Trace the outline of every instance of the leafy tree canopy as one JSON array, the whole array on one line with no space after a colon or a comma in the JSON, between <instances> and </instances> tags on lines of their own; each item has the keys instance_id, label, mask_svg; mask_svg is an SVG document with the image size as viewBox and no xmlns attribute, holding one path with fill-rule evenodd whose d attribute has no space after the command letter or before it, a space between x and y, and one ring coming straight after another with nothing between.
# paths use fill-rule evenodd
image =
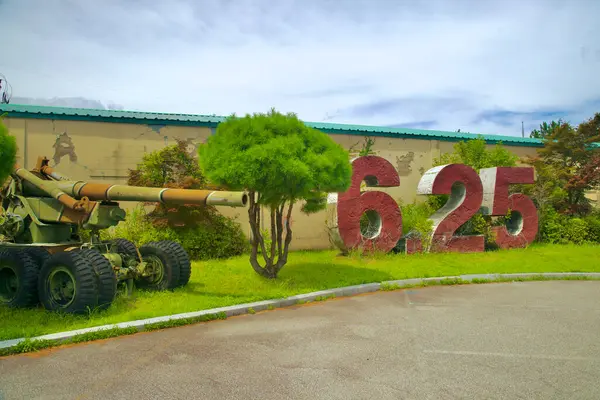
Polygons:
<instances>
[{"instance_id":1,"label":"leafy tree canopy","mask_svg":"<svg viewBox=\"0 0 600 400\"><path fill-rule=\"evenodd\" d=\"M596 113L593 117L575 127L569 123L561 121L541 124L541 129L547 127L543 137L544 141L544 147L538 151L537 157L529 157L526 162L534 166L539 176L537 186L539 194L535 200L540 204L544 202L543 195L551 194L551 204L558 212L573 215L585 215L592 211L589 199L585 196L588 190L596 188L600 185L600 149L597 145L600 140L600 113Z\"/></svg>"},{"instance_id":2,"label":"leafy tree canopy","mask_svg":"<svg viewBox=\"0 0 600 400\"><path fill-rule=\"evenodd\" d=\"M187 151L187 142L176 139L176 143L150 153L145 154L136 169L129 170L128 185L161 188L206 189L206 179L202 173L193 154ZM214 207L199 205L166 205L159 203L147 203L155 206L153 211L147 216L157 228L167 226L176 227L193 227L197 225L210 225L218 213Z\"/></svg>"},{"instance_id":3,"label":"leafy tree canopy","mask_svg":"<svg viewBox=\"0 0 600 400\"><path fill-rule=\"evenodd\" d=\"M478 172L483 168L487 168L505 166L515 166L518 160L518 156L506 149L501 143L497 143L492 149L489 149L485 141L481 136L476 139L458 142L454 146L454 152L450 153L445 153L434 160L434 166L456 163L463 164L470 166Z\"/></svg>"},{"instance_id":4,"label":"leafy tree canopy","mask_svg":"<svg viewBox=\"0 0 600 400\"><path fill-rule=\"evenodd\" d=\"M3 124L2 117L4 116L0 116L0 184L5 182L12 172L16 162L17 146L15 137L10 135L7 127Z\"/></svg>"},{"instance_id":5,"label":"leafy tree canopy","mask_svg":"<svg viewBox=\"0 0 600 400\"><path fill-rule=\"evenodd\" d=\"M248 213L252 233L250 263L257 273L268 278L275 278L286 263L292 235L291 225L283 221L290 221L295 201L304 200L303 212L312 213L326 207L326 196L328 192L345 192L351 184L352 168L345 150L326 134L307 126L292 113L285 115L273 110L265 114L259 113L239 118L233 115L218 125L215 135L209 137L206 143L199 148L200 164L209 181L234 189L248 191L250 202ZM270 209L270 251L267 250L261 229L261 205ZM259 247L265 263L262 267L257 258ZM285 240L282 235L285 229Z\"/></svg>"},{"instance_id":6,"label":"leafy tree canopy","mask_svg":"<svg viewBox=\"0 0 600 400\"><path fill-rule=\"evenodd\" d=\"M560 126L564 123L561 118L557 121L553 121L549 124L546 122L542 122L544 123L540 124L539 129L537 129L533 130L530 134L530 138L534 138L543 139L547 137L552 131Z\"/></svg>"},{"instance_id":7,"label":"leafy tree canopy","mask_svg":"<svg viewBox=\"0 0 600 400\"><path fill-rule=\"evenodd\" d=\"M206 180L199 167L194 155L187 152L187 142L177 139L175 144L150 153L145 154L135 170L129 170L128 184L135 186L158 187L199 188L206 184Z\"/></svg>"},{"instance_id":8,"label":"leafy tree canopy","mask_svg":"<svg viewBox=\"0 0 600 400\"><path fill-rule=\"evenodd\" d=\"M198 205L177 205L157 203L145 203L155 207L150 213L134 213L121 227L120 232L127 233L126 237L140 244L139 240L176 240L184 246L192 258L199 259L239 255L247 250L248 244L240 225L233 220L222 215L214 206ZM208 183L199 166L194 153L188 150L188 142L176 138L176 143L145 155L135 169L129 171L128 185L160 188L164 187L186 189L216 189Z\"/></svg>"},{"instance_id":9,"label":"leafy tree canopy","mask_svg":"<svg viewBox=\"0 0 600 400\"><path fill-rule=\"evenodd\" d=\"M475 139L458 142L453 146L454 150L452 153L444 153L438 158L434 159L433 166L452 164L462 164L470 166L479 174L479 169L497 167L507 167L516 166L519 157L505 148L502 143L498 143L490 149L483 137L479 136ZM434 195L427 197L427 202L430 207L436 210L440 209L449 199L449 195ZM463 225L457 232L463 234L474 234L469 232L475 222L481 219L479 215L476 215L468 222ZM477 235L482 232L476 232Z\"/></svg>"},{"instance_id":10,"label":"leafy tree canopy","mask_svg":"<svg viewBox=\"0 0 600 400\"><path fill-rule=\"evenodd\" d=\"M343 192L349 188L352 171L347 152L327 135L306 125L293 114L284 115L272 110L266 114L260 113L239 118L233 115L219 125L215 135L209 137L206 143L199 148L200 164L207 177L214 183L226 186L234 190L245 190L260 193L261 204L277 207L284 201L305 199L310 203L323 197L320 195L328 192ZM305 207L303 211L310 212L318 210Z\"/></svg>"},{"instance_id":11,"label":"leafy tree canopy","mask_svg":"<svg viewBox=\"0 0 600 400\"><path fill-rule=\"evenodd\" d=\"M553 161L558 162L566 167L571 167L581 165L592 158L598 150L594 150L594 143L600 142L600 113L596 113L594 117L574 127L565 121L558 124L552 121L553 128L546 135L544 139L544 148L537 152L548 161Z\"/></svg>"}]
</instances>

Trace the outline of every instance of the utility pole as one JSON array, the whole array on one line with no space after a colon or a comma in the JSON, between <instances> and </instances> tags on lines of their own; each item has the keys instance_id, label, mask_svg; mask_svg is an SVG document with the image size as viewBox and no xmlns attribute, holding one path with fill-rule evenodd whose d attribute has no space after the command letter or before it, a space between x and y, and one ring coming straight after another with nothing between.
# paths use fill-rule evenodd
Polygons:
<instances>
[{"instance_id":1,"label":"utility pole","mask_svg":"<svg viewBox=\"0 0 600 400\"><path fill-rule=\"evenodd\" d=\"M524 123L522 120L522 137L524 138L525 137L524 132Z\"/></svg>"}]
</instances>

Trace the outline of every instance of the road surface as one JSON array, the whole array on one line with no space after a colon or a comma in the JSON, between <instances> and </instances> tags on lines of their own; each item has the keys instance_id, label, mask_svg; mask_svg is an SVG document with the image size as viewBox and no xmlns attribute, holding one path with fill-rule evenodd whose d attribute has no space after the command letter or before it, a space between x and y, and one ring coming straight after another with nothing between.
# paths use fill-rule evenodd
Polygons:
<instances>
[{"instance_id":1,"label":"road surface","mask_svg":"<svg viewBox=\"0 0 600 400\"><path fill-rule=\"evenodd\" d=\"M545 399L600 399L600 281L554 281L434 287L363 295L199 324L44 351L36 354L0 358L0 399L309 399Z\"/></svg>"}]
</instances>

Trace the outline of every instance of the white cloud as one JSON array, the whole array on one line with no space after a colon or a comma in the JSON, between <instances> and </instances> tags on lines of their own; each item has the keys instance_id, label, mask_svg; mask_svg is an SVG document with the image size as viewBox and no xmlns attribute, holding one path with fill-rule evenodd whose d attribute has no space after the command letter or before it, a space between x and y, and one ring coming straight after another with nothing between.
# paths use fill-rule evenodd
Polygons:
<instances>
[{"instance_id":1,"label":"white cloud","mask_svg":"<svg viewBox=\"0 0 600 400\"><path fill-rule=\"evenodd\" d=\"M184 1L71 1L3 0L0 4L4 32L10 32L10 40L5 41L0 54L0 69L11 81L14 97L83 97L107 103L116 102L126 109L223 115L267 110L273 106L282 111L293 111L306 120L350 123L380 125L434 121L429 129L520 135L521 119L520 115L491 120L477 118L483 111L504 110L516 112L557 111L576 123L600 110L600 27L600 3L589 0L541 1L404 1L370 0ZM540 114L524 116L527 129L540 123ZM372 106L385 102L385 109Z\"/></svg>"}]
</instances>

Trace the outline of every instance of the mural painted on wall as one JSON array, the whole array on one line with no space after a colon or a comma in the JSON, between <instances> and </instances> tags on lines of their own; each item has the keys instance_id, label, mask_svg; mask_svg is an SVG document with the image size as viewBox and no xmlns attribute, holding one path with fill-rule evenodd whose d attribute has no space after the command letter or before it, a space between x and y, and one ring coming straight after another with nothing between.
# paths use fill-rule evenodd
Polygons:
<instances>
[{"instance_id":1,"label":"mural painted on wall","mask_svg":"<svg viewBox=\"0 0 600 400\"><path fill-rule=\"evenodd\" d=\"M192 158L197 158L198 154L198 149L201 144L205 142L205 140L198 140L194 138L188 138L183 142L185 143L187 147L188 153Z\"/></svg>"},{"instance_id":2,"label":"mural painted on wall","mask_svg":"<svg viewBox=\"0 0 600 400\"><path fill-rule=\"evenodd\" d=\"M511 217L506 225L493 227L497 246L501 248L512 248L523 247L533 242L538 232L538 219L536 207L530 198L522 194L509 194L509 185L534 183L534 170L528 167L502 167L482 169L479 173L467 165L451 164L434 167L425 172L418 183L417 193L421 195L448 195L448 201L429 218L433 223L429 237L402 237L402 210L394 199L387 193L375 190L363 191L360 186L363 182L370 187L397 187L401 184L399 176L393 165L382 157L370 155L356 158L352 161L353 173L351 186L347 192L330 197L330 203L336 203L336 226L339 246L342 250L357 249L389 252L403 242L403 252L412 253L417 251L434 252L483 252L485 248L484 235L456 235L456 231L480 210L485 216L504 217L511 210ZM361 227L361 221L365 216L371 228L366 232Z\"/></svg>"},{"instance_id":3,"label":"mural painted on wall","mask_svg":"<svg viewBox=\"0 0 600 400\"><path fill-rule=\"evenodd\" d=\"M411 151L404 155L400 156L396 156L396 170L400 176L408 176L411 174L412 170L411 164L414 160L415 153Z\"/></svg>"},{"instance_id":4,"label":"mural painted on wall","mask_svg":"<svg viewBox=\"0 0 600 400\"><path fill-rule=\"evenodd\" d=\"M350 161L351 161L358 157L374 155L378 155L379 151L373 150L377 140L367 136L364 139L363 143L357 142L349 148ZM413 170L412 167L415 161L415 151L409 151L404 154L395 157L396 161L395 171L400 176L410 176ZM423 170L422 166L419 170Z\"/></svg>"},{"instance_id":5,"label":"mural painted on wall","mask_svg":"<svg viewBox=\"0 0 600 400\"><path fill-rule=\"evenodd\" d=\"M63 157L68 156L71 163L76 163L78 159L77 155L75 151L75 146L73 142L71 137L65 132L60 133L62 134L57 135L56 140L53 146L54 150L53 158L54 165L58 165Z\"/></svg>"},{"instance_id":6,"label":"mural painted on wall","mask_svg":"<svg viewBox=\"0 0 600 400\"><path fill-rule=\"evenodd\" d=\"M98 157L97 153L89 153L76 148L76 142L86 141L77 135L71 135L65 131L55 134L56 138L52 146L53 152L51 159L53 166L58 166L66 161L73 167L81 168L90 179L126 179L128 170L135 167L145 153L154 149L148 149L149 143L146 139L149 133L163 137L162 146L172 145L175 138L163 133L165 125L149 125L144 127L142 131L131 138L139 145L139 151L131 151L131 144L118 140L114 141L116 146ZM199 132L197 137L187 137L181 138L187 145L189 154L196 159L198 147L204 142ZM70 171L77 176L77 169ZM63 165L62 168L68 168Z\"/></svg>"}]
</instances>

